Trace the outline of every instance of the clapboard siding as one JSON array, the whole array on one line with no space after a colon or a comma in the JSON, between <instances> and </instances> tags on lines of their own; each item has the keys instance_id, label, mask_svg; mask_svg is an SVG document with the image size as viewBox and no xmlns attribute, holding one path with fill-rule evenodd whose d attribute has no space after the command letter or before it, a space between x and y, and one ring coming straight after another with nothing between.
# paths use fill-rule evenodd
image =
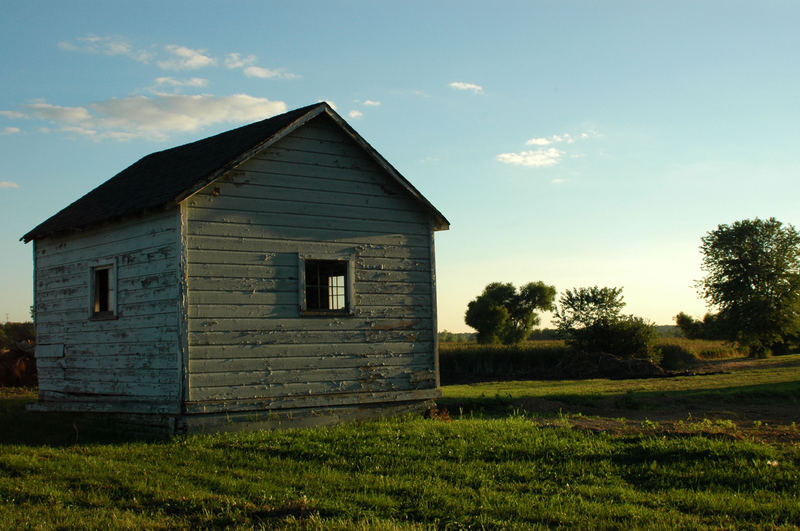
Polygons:
<instances>
[{"instance_id":1,"label":"clapboard siding","mask_svg":"<svg viewBox=\"0 0 800 531\"><path fill-rule=\"evenodd\" d=\"M312 397L323 394L348 394L356 392L367 394L377 392L429 389L435 387L434 370L407 373L393 378L380 377L373 379L345 380L318 382L288 383L274 383L254 385L242 385L207 387L194 387L193 400L240 400L256 398L299 397ZM348 396L347 403L351 400Z\"/></svg>"},{"instance_id":2,"label":"clapboard siding","mask_svg":"<svg viewBox=\"0 0 800 531\"><path fill-rule=\"evenodd\" d=\"M176 400L180 397L179 355L177 342L178 256L179 233L176 209L104 225L85 231L38 239L35 243L36 263L35 292L37 343L41 345L63 345L63 355L38 358L41 397L56 396L65 404L94 395L101 402L137 400L151 401ZM89 318L89 279L92 266L109 260L116 264L116 299L117 319L93 320Z\"/></svg>"},{"instance_id":3,"label":"clapboard siding","mask_svg":"<svg viewBox=\"0 0 800 531\"><path fill-rule=\"evenodd\" d=\"M189 351L188 400L243 400L278 397L405 391L435 387L432 311L430 220L417 201L332 122L322 118L309 123L187 199L187 322ZM302 317L299 310L298 255L326 258L336 256L352 258L355 282L352 316Z\"/></svg>"},{"instance_id":4,"label":"clapboard siding","mask_svg":"<svg viewBox=\"0 0 800 531\"><path fill-rule=\"evenodd\" d=\"M272 227L288 227L308 229L328 229L341 230L346 228L347 218L336 218L328 216L282 213L275 213L263 211L256 212L236 210L229 210L199 207L194 207L193 211L195 224L203 222L209 223L236 224L246 225L243 229L261 225ZM410 221L389 221L371 220L368 224L361 220L349 220L353 231L362 232L367 229L372 233L395 234L399 232L403 233L425 235L427 230L427 224Z\"/></svg>"},{"instance_id":5,"label":"clapboard siding","mask_svg":"<svg viewBox=\"0 0 800 531\"><path fill-rule=\"evenodd\" d=\"M191 360L190 369L193 374L218 373L244 371L276 371L283 370L312 371L317 369L346 368L370 366L408 366L418 363L429 366L431 359L409 353L405 354L388 353L369 355L347 355L339 353L335 355L329 351L327 355L292 357L272 357L208 359Z\"/></svg>"}]
</instances>

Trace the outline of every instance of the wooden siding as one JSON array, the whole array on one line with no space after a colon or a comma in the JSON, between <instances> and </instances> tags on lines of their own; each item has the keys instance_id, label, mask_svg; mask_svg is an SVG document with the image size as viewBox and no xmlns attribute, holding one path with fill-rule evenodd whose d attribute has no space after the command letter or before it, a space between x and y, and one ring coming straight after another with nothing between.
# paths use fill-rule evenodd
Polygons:
<instances>
[{"instance_id":1,"label":"wooden siding","mask_svg":"<svg viewBox=\"0 0 800 531\"><path fill-rule=\"evenodd\" d=\"M187 219L188 345L188 410L215 402L217 409L244 409L265 403L276 404L291 400L294 408L318 404L357 404L386 392L408 397L423 389L427 399L436 388L431 239L431 221L413 198L327 117L315 119L185 201ZM352 315L329 317L300 316L298 289L298 255L308 257L352 257L355 282Z\"/></svg>"},{"instance_id":2,"label":"wooden siding","mask_svg":"<svg viewBox=\"0 0 800 531\"><path fill-rule=\"evenodd\" d=\"M44 238L35 241L35 306L40 400L53 402L54 408L102 411L145 411L178 412L181 374L178 334L179 266L178 254L179 230L177 209L170 211L101 226L88 231ZM94 320L89 317L89 278L92 264L111 261L116 264L116 319Z\"/></svg>"}]
</instances>

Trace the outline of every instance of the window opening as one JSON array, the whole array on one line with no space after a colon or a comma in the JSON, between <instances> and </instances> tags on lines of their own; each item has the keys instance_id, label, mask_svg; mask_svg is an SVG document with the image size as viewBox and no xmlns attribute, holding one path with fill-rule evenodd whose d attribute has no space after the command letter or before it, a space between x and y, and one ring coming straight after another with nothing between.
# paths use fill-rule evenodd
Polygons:
<instances>
[{"instance_id":1,"label":"window opening","mask_svg":"<svg viewBox=\"0 0 800 531\"><path fill-rule=\"evenodd\" d=\"M335 260L305 260L305 287L306 309L310 311L332 311L345 312L348 306L346 281L347 271L347 262Z\"/></svg>"},{"instance_id":2,"label":"window opening","mask_svg":"<svg viewBox=\"0 0 800 531\"><path fill-rule=\"evenodd\" d=\"M91 284L90 289L90 317L102 319L112 318L116 317L115 283L116 284L114 267L113 263L92 267L90 279Z\"/></svg>"},{"instance_id":3,"label":"window opening","mask_svg":"<svg viewBox=\"0 0 800 531\"><path fill-rule=\"evenodd\" d=\"M110 269L106 268L95 269L95 285L94 308L94 313L96 314L110 311L110 292L109 294L110 281L109 277Z\"/></svg>"}]
</instances>

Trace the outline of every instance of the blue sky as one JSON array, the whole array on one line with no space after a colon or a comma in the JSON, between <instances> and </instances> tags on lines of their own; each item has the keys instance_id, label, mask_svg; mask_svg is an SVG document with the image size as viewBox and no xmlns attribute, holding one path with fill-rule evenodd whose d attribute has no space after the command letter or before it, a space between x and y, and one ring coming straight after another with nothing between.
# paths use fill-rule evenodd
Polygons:
<instances>
[{"instance_id":1,"label":"blue sky","mask_svg":"<svg viewBox=\"0 0 800 531\"><path fill-rule=\"evenodd\" d=\"M439 328L466 332L463 316L467 303L491 281L522 283L541 280L563 289L592 285L624 287L626 311L665 325L681 310L700 317L707 310L692 285L700 276L699 238L720 223L770 215L799 227L800 124L800 4L793 2L364 2L141 2L22 2L6 4L0 24L0 247L3 259L1 319L26 320L32 296L31 246L17 241L23 233L144 155L321 100L327 101L451 220L451 231L436 233Z\"/></svg>"}]
</instances>

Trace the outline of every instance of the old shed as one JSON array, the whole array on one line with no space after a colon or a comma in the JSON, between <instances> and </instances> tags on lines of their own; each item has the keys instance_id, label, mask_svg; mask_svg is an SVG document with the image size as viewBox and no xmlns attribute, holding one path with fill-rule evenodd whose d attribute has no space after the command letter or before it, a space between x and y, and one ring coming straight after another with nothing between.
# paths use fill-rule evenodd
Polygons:
<instances>
[{"instance_id":1,"label":"old shed","mask_svg":"<svg viewBox=\"0 0 800 531\"><path fill-rule=\"evenodd\" d=\"M148 155L28 232L22 239L33 244L39 402L33 407L41 411L97 412L132 417L172 431L323 423L424 408L439 396L434 253L434 232L450 227L445 217L328 105L319 103L178 147Z\"/></svg>"}]
</instances>

